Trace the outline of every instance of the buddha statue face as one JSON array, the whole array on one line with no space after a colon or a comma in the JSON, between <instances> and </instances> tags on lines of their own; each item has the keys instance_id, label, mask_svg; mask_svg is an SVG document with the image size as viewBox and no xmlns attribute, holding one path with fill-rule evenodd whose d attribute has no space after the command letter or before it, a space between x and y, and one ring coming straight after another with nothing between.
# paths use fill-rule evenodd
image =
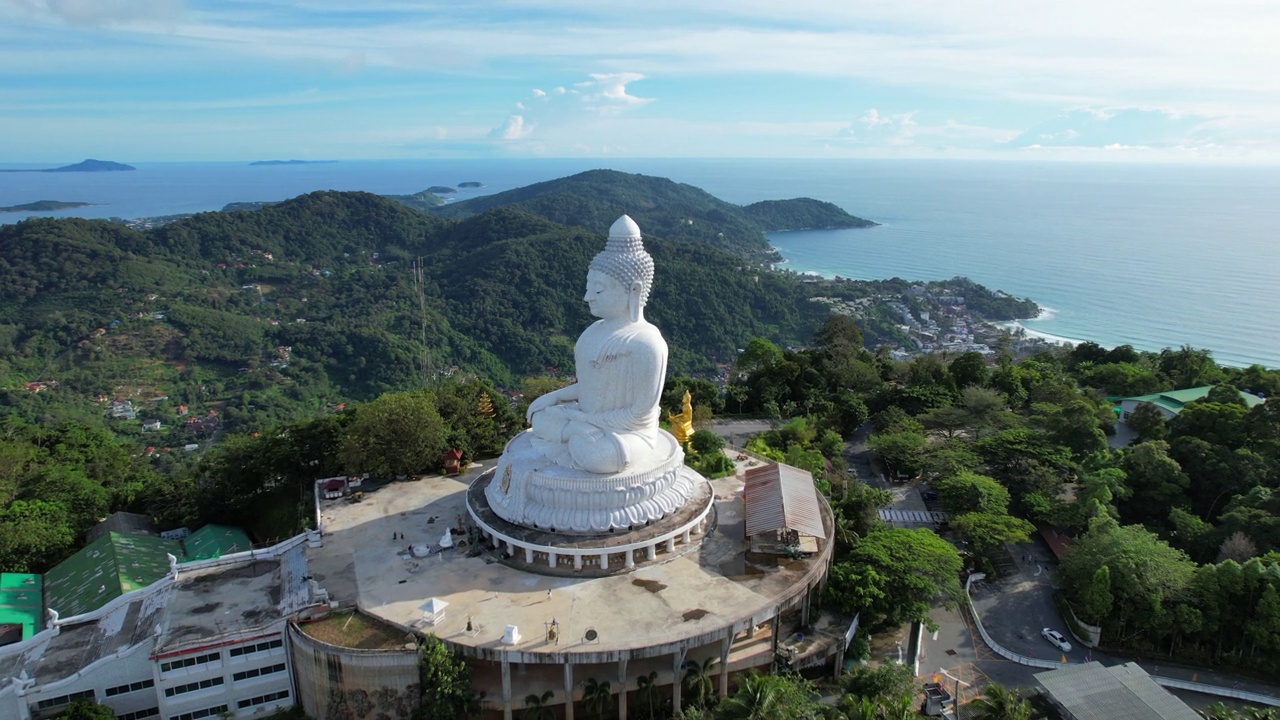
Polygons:
<instances>
[{"instance_id":1,"label":"buddha statue face","mask_svg":"<svg viewBox=\"0 0 1280 720\"><path fill-rule=\"evenodd\" d=\"M632 295L623 284L606 273L596 270L590 270L587 276L586 291L584 297L593 316L607 320L627 318L630 314Z\"/></svg>"}]
</instances>

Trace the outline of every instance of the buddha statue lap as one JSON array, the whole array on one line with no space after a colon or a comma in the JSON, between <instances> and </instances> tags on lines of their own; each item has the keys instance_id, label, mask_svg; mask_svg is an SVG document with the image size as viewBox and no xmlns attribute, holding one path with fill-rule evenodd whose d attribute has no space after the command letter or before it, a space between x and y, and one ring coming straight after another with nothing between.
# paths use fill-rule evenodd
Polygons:
<instances>
[{"instance_id":1,"label":"buddha statue lap","mask_svg":"<svg viewBox=\"0 0 1280 720\"><path fill-rule=\"evenodd\" d=\"M643 247L638 226L625 215L612 225L606 248L590 262L584 299L597 320L582 333L575 346L577 382L534 400L526 415L532 427L509 442L486 493L491 508L509 522L573 534L595 534L641 525L667 515L693 495L693 476L683 470L683 452L672 436L658 428L659 404L666 369L668 348L659 330L642 317L653 276L653 262Z\"/></svg>"}]
</instances>

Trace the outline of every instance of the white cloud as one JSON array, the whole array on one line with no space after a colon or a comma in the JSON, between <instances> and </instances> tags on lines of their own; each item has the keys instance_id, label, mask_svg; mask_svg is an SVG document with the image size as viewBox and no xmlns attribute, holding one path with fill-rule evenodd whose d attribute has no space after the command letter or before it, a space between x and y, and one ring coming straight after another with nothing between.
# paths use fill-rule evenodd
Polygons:
<instances>
[{"instance_id":1,"label":"white cloud","mask_svg":"<svg viewBox=\"0 0 1280 720\"><path fill-rule=\"evenodd\" d=\"M861 147L921 147L935 150L970 149L991 149L1017 136L1019 131L1015 130L961 122L951 118L939 122L922 120L920 111L883 114L875 108L870 108L856 122L845 124L833 133L841 142Z\"/></svg>"},{"instance_id":2,"label":"white cloud","mask_svg":"<svg viewBox=\"0 0 1280 720\"><path fill-rule=\"evenodd\" d=\"M532 92L535 97L545 98L547 94L546 92L538 88L534 88Z\"/></svg>"},{"instance_id":3,"label":"white cloud","mask_svg":"<svg viewBox=\"0 0 1280 720\"><path fill-rule=\"evenodd\" d=\"M558 86L552 91L556 95L562 95L566 93L566 88L562 86Z\"/></svg>"},{"instance_id":4,"label":"white cloud","mask_svg":"<svg viewBox=\"0 0 1280 720\"><path fill-rule=\"evenodd\" d=\"M628 94L626 85L646 78L643 74L632 72L620 72L618 73L594 73L589 76L591 80L575 83L575 92L579 93L584 103L591 109L603 111L614 111L624 108L637 106L651 102L653 98L644 98Z\"/></svg>"},{"instance_id":5,"label":"white cloud","mask_svg":"<svg viewBox=\"0 0 1280 720\"><path fill-rule=\"evenodd\" d=\"M1009 145L1013 147L1049 146L1112 147L1124 149L1161 147L1168 148L1204 144L1212 140L1213 134L1203 130L1208 117L1176 112L1162 108L1114 107L1105 108L1085 107L1072 109L1038 123L1010 140Z\"/></svg>"},{"instance_id":6,"label":"white cloud","mask_svg":"<svg viewBox=\"0 0 1280 720\"><path fill-rule=\"evenodd\" d=\"M533 129L533 124L526 124L525 119L522 115L512 114L506 120L503 125L490 132L489 137L496 139L511 141L514 140L522 140L529 137L532 133Z\"/></svg>"},{"instance_id":7,"label":"white cloud","mask_svg":"<svg viewBox=\"0 0 1280 720\"><path fill-rule=\"evenodd\" d=\"M16 6L34 17L56 20L72 25L101 26L137 21L166 22L175 20L188 13L183 0L17 0Z\"/></svg>"}]
</instances>

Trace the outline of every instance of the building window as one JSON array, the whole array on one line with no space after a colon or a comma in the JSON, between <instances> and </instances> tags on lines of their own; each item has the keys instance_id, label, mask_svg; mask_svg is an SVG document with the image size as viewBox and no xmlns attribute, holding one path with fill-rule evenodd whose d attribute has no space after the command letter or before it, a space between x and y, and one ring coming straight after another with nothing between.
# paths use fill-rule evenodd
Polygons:
<instances>
[{"instance_id":1,"label":"building window","mask_svg":"<svg viewBox=\"0 0 1280 720\"><path fill-rule=\"evenodd\" d=\"M199 681L176 686L165 689L165 696L170 697L222 685L224 684L224 678L220 676Z\"/></svg>"},{"instance_id":2,"label":"building window","mask_svg":"<svg viewBox=\"0 0 1280 720\"><path fill-rule=\"evenodd\" d=\"M238 672L233 675L233 681L237 682L248 679L276 673L283 672L286 668L285 663L280 663L274 665Z\"/></svg>"},{"instance_id":3,"label":"building window","mask_svg":"<svg viewBox=\"0 0 1280 720\"><path fill-rule=\"evenodd\" d=\"M208 717L215 716L228 710L228 705L221 705L194 711L170 716L170 720L196 720Z\"/></svg>"},{"instance_id":4,"label":"building window","mask_svg":"<svg viewBox=\"0 0 1280 720\"><path fill-rule=\"evenodd\" d=\"M220 653L205 654L205 655L186 657L164 662L161 663L161 672L168 672L174 670L186 668L208 663L220 660Z\"/></svg>"},{"instance_id":5,"label":"building window","mask_svg":"<svg viewBox=\"0 0 1280 720\"><path fill-rule=\"evenodd\" d=\"M282 639L276 639L274 640L266 641L251 645L246 645L229 649L229 656L233 658L263 652L284 647Z\"/></svg>"},{"instance_id":6,"label":"building window","mask_svg":"<svg viewBox=\"0 0 1280 720\"><path fill-rule=\"evenodd\" d=\"M242 709L265 704L288 698L290 692L286 690L277 692L238 701L237 709Z\"/></svg>"},{"instance_id":7,"label":"building window","mask_svg":"<svg viewBox=\"0 0 1280 720\"><path fill-rule=\"evenodd\" d=\"M146 718L159 716L159 707L155 707L147 709L117 715L117 720L142 720Z\"/></svg>"},{"instance_id":8,"label":"building window","mask_svg":"<svg viewBox=\"0 0 1280 720\"><path fill-rule=\"evenodd\" d=\"M44 710L50 708L69 704L79 700L95 700L95 692L91 689L39 701L36 706L36 710Z\"/></svg>"},{"instance_id":9,"label":"building window","mask_svg":"<svg viewBox=\"0 0 1280 720\"><path fill-rule=\"evenodd\" d=\"M154 687L154 679L145 680L126 684L106 689L105 693L106 697L112 697L118 695L134 692L144 689Z\"/></svg>"}]
</instances>

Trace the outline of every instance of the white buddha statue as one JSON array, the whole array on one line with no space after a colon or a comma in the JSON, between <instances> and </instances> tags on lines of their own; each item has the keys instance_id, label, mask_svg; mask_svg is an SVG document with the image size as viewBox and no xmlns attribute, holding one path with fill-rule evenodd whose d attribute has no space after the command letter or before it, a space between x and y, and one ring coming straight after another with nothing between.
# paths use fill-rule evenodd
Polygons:
<instances>
[{"instance_id":1,"label":"white buddha statue","mask_svg":"<svg viewBox=\"0 0 1280 720\"><path fill-rule=\"evenodd\" d=\"M582 333L575 346L576 383L537 398L526 413L532 429L515 437L506 448L486 493L491 509L511 522L572 533L608 532L664 517L692 496L695 479L683 471L683 452L671 434L659 429L660 401L669 350L659 330L644 319L643 312L654 276L653 261L643 247L639 226L625 214L612 225L605 249L590 262L584 299L597 320Z\"/></svg>"},{"instance_id":2,"label":"white buddha statue","mask_svg":"<svg viewBox=\"0 0 1280 720\"><path fill-rule=\"evenodd\" d=\"M639 227L626 215L614 223L605 249L590 262L584 299L598 320L584 331L575 345L575 360L578 382L542 396L531 403L527 415L533 431L533 446L558 464L603 474L651 466L663 458L654 455L657 448L665 456L670 448L658 444L659 405L669 350L659 330L642 317L653 277L653 261L642 246Z\"/></svg>"}]
</instances>

